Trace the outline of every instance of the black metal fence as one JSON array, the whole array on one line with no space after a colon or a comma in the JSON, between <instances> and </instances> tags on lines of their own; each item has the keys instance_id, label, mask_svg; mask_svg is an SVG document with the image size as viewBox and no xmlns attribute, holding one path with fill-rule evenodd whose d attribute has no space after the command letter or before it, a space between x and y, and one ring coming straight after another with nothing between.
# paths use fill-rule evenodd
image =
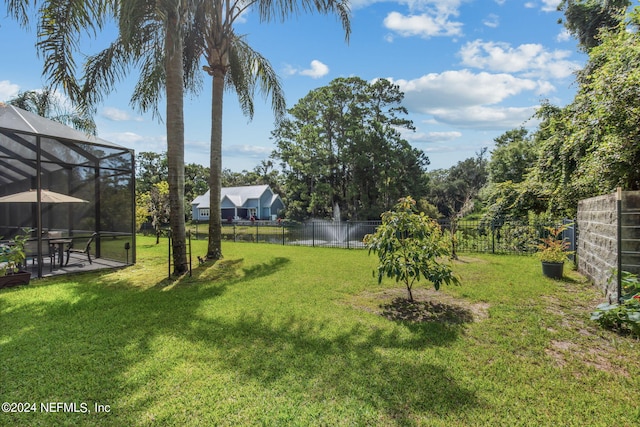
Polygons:
<instances>
[{"instance_id":1,"label":"black metal fence","mask_svg":"<svg viewBox=\"0 0 640 427\"><path fill-rule=\"evenodd\" d=\"M547 227L557 227L561 225L568 225L568 229L562 233L562 238L568 241L570 251L574 251L576 247L576 241L577 235L575 231L574 221L564 220L552 223L530 223L522 221L456 221L452 224L449 220L440 220L440 225L449 232L449 236L455 236L452 240L457 252L511 254L530 254L536 252L541 239L549 234Z\"/></svg>"},{"instance_id":2,"label":"black metal fence","mask_svg":"<svg viewBox=\"0 0 640 427\"><path fill-rule=\"evenodd\" d=\"M222 240L238 242L253 242L320 247L355 248L365 248L363 241L364 236L375 232L376 228L380 225L381 221L347 221L343 222L317 220L300 223L253 221L222 224ZM476 220L462 220L452 223L448 220L440 220L439 223L446 233L456 251L460 253L527 254L535 252L539 239L547 235L546 226L559 226L559 223L539 223L531 224L522 221L496 222ZM207 224L194 224L191 230L196 238L206 238ZM570 242L572 251L576 246L576 234L573 227L562 236Z\"/></svg>"}]
</instances>

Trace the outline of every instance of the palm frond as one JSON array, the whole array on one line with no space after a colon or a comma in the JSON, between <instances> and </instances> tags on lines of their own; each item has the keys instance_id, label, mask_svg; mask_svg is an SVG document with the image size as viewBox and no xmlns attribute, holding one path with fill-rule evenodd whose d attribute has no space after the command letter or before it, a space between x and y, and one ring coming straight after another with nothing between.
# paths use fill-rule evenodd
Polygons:
<instances>
[{"instance_id":1,"label":"palm frond","mask_svg":"<svg viewBox=\"0 0 640 427\"><path fill-rule=\"evenodd\" d=\"M250 119L254 115L253 99L257 89L262 94L264 99L271 98L271 107L278 121L286 114L286 102L280 79L268 60L248 44L244 37L234 35L230 40L230 68L226 84L234 88L243 111Z\"/></svg>"},{"instance_id":2,"label":"palm frond","mask_svg":"<svg viewBox=\"0 0 640 427\"><path fill-rule=\"evenodd\" d=\"M118 39L105 49L96 55L88 57L85 64L85 69L83 79L84 82L81 99L88 105L95 105L103 100L111 91L115 82L119 81L127 76L128 67L132 60L131 54L123 49L122 42Z\"/></svg>"},{"instance_id":3,"label":"palm frond","mask_svg":"<svg viewBox=\"0 0 640 427\"><path fill-rule=\"evenodd\" d=\"M146 57L141 65L140 73L140 77L135 87L131 100L131 105L143 112L151 111L153 117L160 120L161 116L158 106L159 100L165 87L166 76L164 64L164 54L162 50L154 55L150 55Z\"/></svg>"},{"instance_id":4,"label":"palm frond","mask_svg":"<svg viewBox=\"0 0 640 427\"><path fill-rule=\"evenodd\" d=\"M41 90L36 90L21 92L15 97L7 102L9 104L49 119L95 135L96 131L96 126L90 111L80 106L75 106L70 104L68 99L50 87L46 87Z\"/></svg>"},{"instance_id":5,"label":"palm frond","mask_svg":"<svg viewBox=\"0 0 640 427\"><path fill-rule=\"evenodd\" d=\"M117 1L113 0L94 0L90 2L79 0L46 0L40 8L40 20L38 24L38 40L36 45L40 53L44 58L44 64L43 73L54 88L60 86L75 104L80 101L82 92L76 77L76 64L73 54L79 52L79 42L81 34L87 33L95 35L98 29L102 27L107 17L109 11L115 9Z\"/></svg>"},{"instance_id":6,"label":"palm frond","mask_svg":"<svg viewBox=\"0 0 640 427\"><path fill-rule=\"evenodd\" d=\"M30 6L30 2L27 0L7 0L6 4L7 10L7 14L13 18L23 27L28 27L29 21L28 10Z\"/></svg>"},{"instance_id":7,"label":"palm frond","mask_svg":"<svg viewBox=\"0 0 640 427\"><path fill-rule=\"evenodd\" d=\"M345 32L345 38L348 42L351 32L350 18L351 12L348 0L303 0L299 1L285 0L256 0L258 15L262 21L270 21L277 19L283 21L290 16L296 16L303 12L307 12L311 13L316 12L327 15L335 13L340 21Z\"/></svg>"}]
</instances>

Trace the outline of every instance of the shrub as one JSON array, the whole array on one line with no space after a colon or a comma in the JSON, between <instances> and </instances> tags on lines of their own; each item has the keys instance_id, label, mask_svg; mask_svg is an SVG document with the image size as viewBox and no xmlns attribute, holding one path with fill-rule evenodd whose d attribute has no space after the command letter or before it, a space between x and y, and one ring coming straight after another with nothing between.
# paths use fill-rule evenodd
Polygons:
<instances>
[{"instance_id":1,"label":"shrub","mask_svg":"<svg viewBox=\"0 0 640 427\"><path fill-rule=\"evenodd\" d=\"M389 277L395 277L396 282L402 281L407 288L409 301L413 301L412 290L413 283L423 277L432 282L437 291L442 283L450 284L459 284L458 278L454 275L450 267L440 262L440 258L450 256L449 245L436 221L430 218L423 213L415 213L415 202L410 196L399 200L393 210L382 214L382 223L373 234L365 235L364 242L370 251L377 254L380 260L377 270L379 284L385 275Z\"/></svg>"},{"instance_id":2,"label":"shrub","mask_svg":"<svg viewBox=\"0 0 640 427\"><path fill-rule=\"evenodd\" d=\"M622 284L623 294L619 303L606 302L598 305L595 311L591 313L591 319L599 323L602 327L624 333L630 333L636 336L640 337L640 290L638 277L628 272L622 272Z\"/></svg>"},{"instance_id":3,"label":"shrub","mask_svg":"<svg viewBox=\"0 0 640 427\"><path fill-rule=\"evenodd\" d=\"M561 263L567 260L568 255L572 254L572 252L568 251L569 246L569 242L563 239L562 234L568 227L566 224L559 227L545 227L548 233L546 237L540 239L541 243L537 247L539 251L535 255L543 262L554 262Z\"/></svg>"}]
</instances>

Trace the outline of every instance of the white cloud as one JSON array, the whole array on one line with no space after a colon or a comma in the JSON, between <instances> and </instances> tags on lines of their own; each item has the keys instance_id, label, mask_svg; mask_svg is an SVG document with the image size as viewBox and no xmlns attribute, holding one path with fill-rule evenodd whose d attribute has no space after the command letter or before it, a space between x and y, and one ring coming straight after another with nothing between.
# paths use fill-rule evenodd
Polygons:
<instances>
[{"instance_id":1,"label":"white cloud","mask_svg":"<svg viewBox=\"0 0 640 427\"><path fill-rule=\"evenodd\" d=\"M497 28L499 25L499 18L498 16L494 14L490 14L483 20L483 24L488 27L493 28Z\"/></svg>"},{"instance_id":2,"label":"white cloud","mask_svg":"<svg viewBox=\"0 0 640 427\"><path fill-rule=\"evenodd\" d=\"M145 137L135 133L131 132L117 132L115 133L110 133L107 135L105 135L105 140L107 137L111 141L118 143L123 143L130 144L137 143L145 141Z\"/></svg>"},{"instance_id":3,"label":"white cloud","mask_svg":"<svg viewBox=\"0 0 640 427\"><path fill-rule=\"evenodd\" d=\"M463 0L351 0L349 3L350 8L353 10L361 9L377 3L387 2L391 2L408 6L412 10L433 10L437 12L445 12L451 14L457 14L458 9Z\"/></svg>"},{"instance_id":4,"label":"white cloud","mask_svg":"<svg viewBox=\"0 0 640 427\"><path fill-rule=\"evenodd\" d=\"M573 36L572 36L570 32L565 28L557 35L556 40L559 42L565 42L571 40Z\"/></svg>"},{"instance_id":5,"label":"white cloud","mask_svg":"<svg viewBox=\"0 0 640 427\"><path fill-rule=\"evenodd\" d=\"M323 63L317 60L311 60L311 68L300 71L300 74L311 77L315 79L323 77L329 73L329 67Z\"/></svg>"},{"instance_id":6,"label":"white cloud","mask_svg":"<svg viewBox=\"0 0 640 427\"><path fill-rule=\"evenodd\" d=\"M291 65L289 64L285 64L283 69L282 72L284 74L288 76L294 75L299 71Z\"/></svg>"},{"instance_id":7,"label":"white cloud","mask_svg":"<svg viewBox=\"0 0 640 427\"><path fill-rule=\"evenodd\" d=\"M441 73L431 73L412 80L400 80L394 81L405 95L405 104L410 110L427 113L434 108L461 108L479 105L490 105L499 103L507 98L518 94L524 91L532 91L538 88L538 83L529 79L521 79L508 74L491 74L486 72L474 73L468 70L448 71Z\"/></svg>"},{"instance_id":8,"label":"white cloud","mask_svg":"<svg viewBox=\"0 0 640 427\"><path fill-rule=\"evenodd\" d=\"M329 67L320 61L318 60L312 60L310 64L310 68L306 69L302 69L296 68L290 65L285 65L284 74L289 75L293 75L297 74L307 76L316 79L323 77L329 73Z\"/></svg>"},{"instance_id":9,"label":"white cloud","mask_svg":"<svg viewBox=\"0 0 640 427\"><path fill-rule=\"evenodd\" d=\"M393 31L404 37L419 36L424 38L428 38L436 36L457 36L462 34L462 22L449 21L449 14L441 14L433 16L429 14L425 13L417 15L404 15L395 11L389 13L383 22L384 26L388 29Z\"/></svg>"},{"instance_id":10,"label":"white cloud","mask_svg":"<svg viewBox=\"0 0 640 427\"><path fill-rule=\"evenodd\" d=\"M520 107L493 107L477 105L463 108L432 108L429 112L438 122L463 128L484 129L506 129L524 126L533 116L538 106Z\"/></svg>"},{"instance_id":11,"label":"white cloud","mask_svg":"<svg viewBox=\"0 0 640 427\"><path fill-rule=\"evenodd\" d=\"M561 1L562 0L542 0L543 5L542 10L546 12L553 12L557 11L557 8Z\"/></svg>"},{"instance_id":12,"label":"white cloud","mask_svg":"<svg viewBox=\"0 0 640 427\"><path fill-rule=\"evenodd\" d=\"M133 116L126 111L112 107L105 107L102 111L101 115L109 120L114 121L143 121L142 117L137 116Z\"/></svg>"},{"instance_id":13,"label":"white cloud","mask_svg":"<svg viewBox=\"0 0 640 427\"><path fill-rule=\"evenodd\" d=\"M136 133L132 132L119 132L117 133L112 133L110 138L114 138L118 142L125 142L129 144L135 144L133 143L144 141L145 137Z\"/></svg>"},{"instance_id":14,"label":"white cloud","mask_svg":"<svg viewBox=\"0 0 640 427\"><path fill-rule=\"evenodd\" d=\"M99 136L106 140L129 148L133 148L136 152L145 152L149 151L154 152L162 152L166 151L166 138L164 135L160 136L145 136L132 132L109 132L103 133L101 132Z\"/></svg>"},{"instance_id":15,"label":"white cloud","mask_svg":"<svg viewBox=\"0 0 640 427\"><path fill-rule=\"evenodd\" d=\"M454 141L462 137L462 133L458 131L449 131L445 132L418 132L409 137L404 138L411 142L422 143L430 143L449 142Z\"/></svg>"},{"instance_id":16,"label":"white cloud","mask_svg":"<svg viewBox=\"0 0 640 427\"><path fill-rule=\"evenodd\" d=\"M557 11L558 6L562 0L541 0L542 5L540 9L545 12L553 12ZM524 7L531 9L538 8L538 1L529 1L524 3Z\"/></svg>"},{"instance_id":17,"label":"white cloud","mask_svg":"<svg viewBox=\"0 0 640 427\"><path fill-rule=\"evenodd\" d=\"M18 94L20 90L20 86L14 84L7 80L2 80L0 83L0 100L8 101L10 99L14 98Z\"/></svg>"},{"instance_id":18,"label":"white cloud","mask_svg":"<svg viewBox=\"0 0 640 427\"><path fill-rule=\"evenodd\" d=\"M243 144L235 145L223 146L223 155L233 157L254 158L265 158L271 154L272 148L266 147Z\"/></svg>"},{"instance_id":19,"label":"white cloud","mask_svg":"<svg viewBox=\"0 0 640 427\"><path fill-rule=\"evenodd\" d=\"M361 9L370 6L370 5L384 1L385 0L350 0L349 5L352 10Z\"/></svg>"},{"instance_id":20,"label":"white cloud","mask_svg":"<svg viewBox=\"0 0 640 427\"><path fill-rule=\"evenodd\" d=\"M555 90L553 86L546 82L539 82L535 80L521 78L505 73L492 74L487 72L474 73L467 70L428 74L412 80L392 80L405 95L404 104L410 112L427 115L431 124L447 125L461 128L490 129L506 129L523 125L535 112L536 106L515 107L501 105L512 97L528 92L539 93ZM461 137L453 133L433 133L431 134L415 134L409 138L413 141L429 142L438 139Z\"/></svg>"},{"instance_id":21,"label":"white cloud","mask_svg":"<svg viewBox=\"0 0 640 427\"><path fill-rule=\"evenodd\" d=\"M483 42L481 39L466 43L459 52L464 65L476 68L499 72L514 73L520 73L526 77L540 77L561 79L569 76L580 67L578 63L567 59L572 53L565 50L548 51L540 44L523 44L514 48L509 43L491 42Z\"/></svg>"}]
</instances>

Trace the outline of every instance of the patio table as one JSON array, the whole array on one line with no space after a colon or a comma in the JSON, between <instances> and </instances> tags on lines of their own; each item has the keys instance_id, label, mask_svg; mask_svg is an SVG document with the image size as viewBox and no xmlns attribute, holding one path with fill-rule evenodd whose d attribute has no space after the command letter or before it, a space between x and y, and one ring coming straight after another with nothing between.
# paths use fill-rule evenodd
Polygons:
<instances>
[{"instance_id":1,"label":"patio table","mask_svg":"<svg viewBox=\"0 0 640 427\"><path fill-rule=\"evenodd\" d=\"M57 239L50 239L49 242L50 245L58 245L58 250L57 250L59 258L59 263L61 268L63 267L64 255L63 257L64 249L64 245L72 243L73 239L61 239L55 238Z\"/></svg>"}]
</instances>

